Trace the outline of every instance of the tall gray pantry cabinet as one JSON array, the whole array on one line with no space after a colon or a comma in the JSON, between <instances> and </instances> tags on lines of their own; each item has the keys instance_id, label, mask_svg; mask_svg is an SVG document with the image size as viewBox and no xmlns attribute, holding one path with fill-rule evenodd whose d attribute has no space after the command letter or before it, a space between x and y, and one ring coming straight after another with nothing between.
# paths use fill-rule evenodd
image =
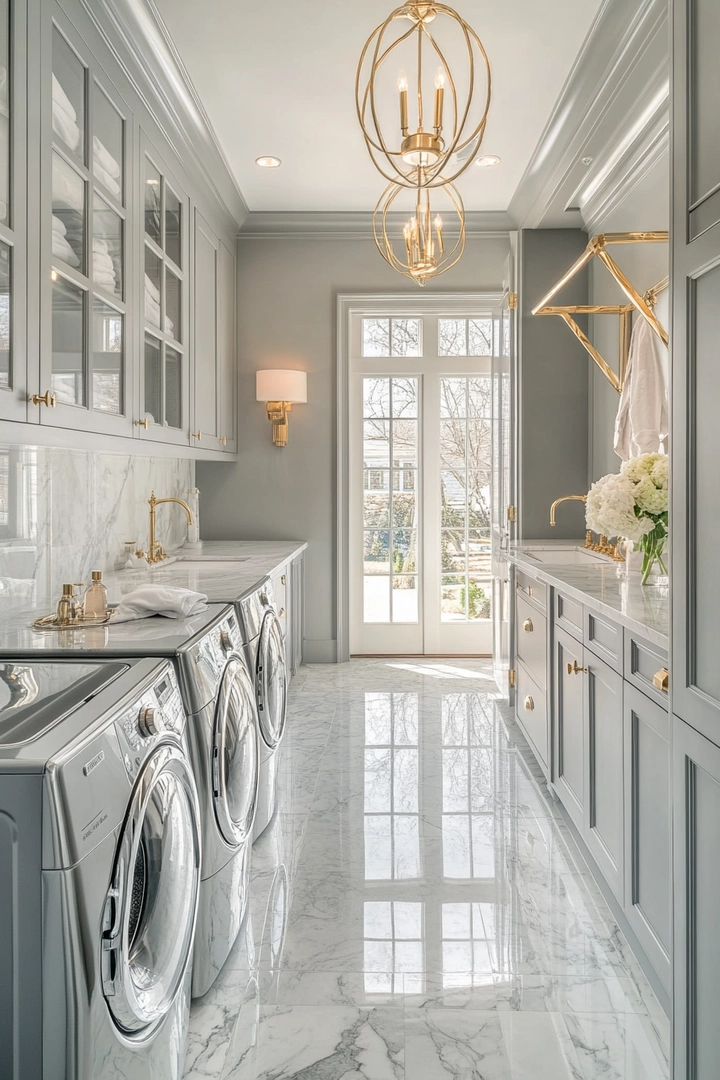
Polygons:
<instances>
[{"instance_id":1,"label":"tall gray pantry cabinet","mask_svg":"<svg viewBox=\"0 0 720 1080\"><path fill-rule=\"evenodd\" d=\"M672 32L672 206L671 229L673 289L672 338L673 369L671 446L673 458L672 545L673 604L671 658L671 695L673 755L674 879L674 1080L713 1080L720 1075L720 1025L717 1018L720 993L720 582L717 539L720 516L717 434L720 409L720 70L720 6L716 0L674 0Z\"/></svg>"}]
</instances>

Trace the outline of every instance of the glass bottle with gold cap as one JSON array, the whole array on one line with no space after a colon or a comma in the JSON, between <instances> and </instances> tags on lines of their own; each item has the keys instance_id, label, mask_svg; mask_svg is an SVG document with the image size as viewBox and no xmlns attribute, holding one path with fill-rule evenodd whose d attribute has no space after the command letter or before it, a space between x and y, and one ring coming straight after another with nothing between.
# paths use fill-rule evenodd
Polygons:
<instances>
[{"instance_id":1,"label":"glass bottle with gold cap","mask_svg":"<svg viewBox=\"0 0 720 1080\"><path fill-rule=\"evenodd\" d=\"M92 580L91 584L85 592L83 610L85 618L91 618L106 617L108 608L108 598L107 589L102 580L102 571L92 571Z\"/></svg>"}]
</instances>

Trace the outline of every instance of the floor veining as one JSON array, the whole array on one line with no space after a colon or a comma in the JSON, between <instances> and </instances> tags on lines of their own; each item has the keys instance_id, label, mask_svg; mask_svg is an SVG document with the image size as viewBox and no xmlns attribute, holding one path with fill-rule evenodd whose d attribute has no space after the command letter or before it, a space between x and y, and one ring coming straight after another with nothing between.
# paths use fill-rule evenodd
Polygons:
<instances>
[{"instance_id":1,"label":"floor veining","mask_svg":"<svg viewBox=\"0 0 720 1080\"><path fill-rule=\"evenodd\" d=\"M306 666L294 682L281 764L279 808L273 824L253 848L251 913L217 984L192 1008L185 1080L643 1080L664 1080L668 1077L669 1025L510 717L499 705L487 661L363 660L341 666Z\"/></svg>"}]
</instances>

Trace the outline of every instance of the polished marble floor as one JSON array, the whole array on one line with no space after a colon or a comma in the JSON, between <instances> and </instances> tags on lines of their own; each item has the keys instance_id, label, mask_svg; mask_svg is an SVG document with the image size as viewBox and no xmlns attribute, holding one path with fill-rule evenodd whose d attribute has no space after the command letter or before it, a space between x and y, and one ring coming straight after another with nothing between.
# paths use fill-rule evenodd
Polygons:
<instances>
[{"instance_id":1,"label":"polished marble floor","mask_svg":"<svg viewBox=\"0 0 720 1080\"><path fill-rule=\"evenodd\" d=\"M216 985L193 1009L185 1080L666 1080L669 1024L529 757L520 732L497 703L489 665L482 661L368 660L341 666L307 666L295 680L281 765L279 809L274 823L254 847L251 910L245 929Z\"/></svg>"}]
</instances>

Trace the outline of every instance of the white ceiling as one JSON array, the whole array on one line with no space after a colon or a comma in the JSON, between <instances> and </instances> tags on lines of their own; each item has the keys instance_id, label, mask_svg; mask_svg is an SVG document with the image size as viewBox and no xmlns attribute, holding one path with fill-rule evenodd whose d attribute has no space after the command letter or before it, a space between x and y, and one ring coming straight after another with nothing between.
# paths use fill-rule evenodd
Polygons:
<instances>
[{"instance_id":1,"label":"white ceiling","mask_svg":"<svg viewBox=\"0 0 720 1080\"><path fill-rule=\"evenodd\" d=\"M250 211L372 211L385 183L368 160L355 112L354 83L357 62L366 38L391 11L391 0L213 0L155 0L205 108ZM506 210L602 0L457 0L456 7L480 35L490 60L493 80L492 102L482 153L500 155L501 165L487 170L473 166L459 183L468 210ZM255 158L271 154L283 159L281 169L258 169Z\"/></svg>"}]
</instances>

